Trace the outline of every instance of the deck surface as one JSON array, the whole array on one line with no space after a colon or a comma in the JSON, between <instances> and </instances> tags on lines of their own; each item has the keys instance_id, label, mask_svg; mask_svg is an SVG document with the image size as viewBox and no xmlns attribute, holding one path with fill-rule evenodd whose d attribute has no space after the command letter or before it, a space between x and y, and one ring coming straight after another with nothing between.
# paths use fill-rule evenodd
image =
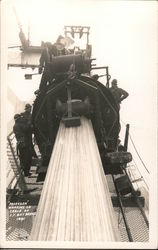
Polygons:
<instances>
[{"instance_id":1,"label":"deck surface","mask_svg":"<svg viewBox=\"0 0 158 250\"><path fill-rule=\"evenodd\" d=\"M21 196L13 197L7 209L7 227L6 236L7 240L52 240L61 241L65 240L72 241L128 241L127 235L119 207L113 209L111 201L111 196L116 195L110 176L105 177L102 167L98 150L92 128L88 121L82 120L84 124L84 130L82 126L74 129L68 129L68 131L61 125L58 135L57 140L50 163L45 183L36 183L37 175L34 168L32 168L32 177L26 178L27 187L32 191L28 194ZM137 207L125 208L125 212L132 231L134 241L143 242L148 241L149 233L140 212ZM137 221L132 219L137 217Z\"/></svg>"}]
</instances>

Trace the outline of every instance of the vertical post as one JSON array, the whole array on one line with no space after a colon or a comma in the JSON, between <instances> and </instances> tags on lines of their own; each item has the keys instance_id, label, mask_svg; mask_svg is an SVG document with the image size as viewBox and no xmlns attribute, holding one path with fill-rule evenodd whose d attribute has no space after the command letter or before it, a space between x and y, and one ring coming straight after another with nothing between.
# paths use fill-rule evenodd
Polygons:
<instances>
[{"instance_id":1,"label":"vertical post","mask_svg":"<svg viewBox=\"0 0 158 250\"><path fill-rule=\"evenodd\" d=\"M89 45L89 29L88 27L87 36L87 45Z\"/></svg>"},{"instance_id":2,"label":"vertical post","mask_svg":"<svg viewBox=\"0 0 158 250\"><path fill-rule=\"evenodd\" d=\"M106 87L109 88L109 83L110 75L109 77L108 67L106 67L106 74L107 80Z\"/></svg>"},{"instance_id":3,"label":"vertical post","mask_svg":"<svg viewBox=\"0 0 158 250\"><path fill-rule=\"evenodd\" d=\"M128 145L129 132L129 128L130 126L128 123L126 126L126 131L125 135L124 144L125 151L127 151Z\"/></svg>"},{"instance_id":4,"label":"vertical post","mask_svg":"<svg viewBox=\"0 0 158 250\"><path fill-rule=\"evenodd\" d=\"M68 101L67 99L68 111L68 116L69 118L72 117L72 108L71 95L71 90L69 84L67 87Z\"/></svg>"}]
</instances>

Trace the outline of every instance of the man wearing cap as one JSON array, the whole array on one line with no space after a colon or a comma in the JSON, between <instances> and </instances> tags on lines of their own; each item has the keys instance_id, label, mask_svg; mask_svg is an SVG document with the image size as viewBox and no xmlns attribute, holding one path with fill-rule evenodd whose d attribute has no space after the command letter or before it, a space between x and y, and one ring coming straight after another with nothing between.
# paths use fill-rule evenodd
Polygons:
<instances>
[{"instance_id":1,"label":"man wearing cap","mask_svg":"<svg viewBox=\"0 0 158 250\"><path fill-rule=\"evenodd\" d=\"M118 105L119 110L120 108L120 104L122 101L123 100L129 96L128 92L127 92L121 88L118 88L117 84L117 80L115 79L113 79L111 83L112 86L113 87L109 88L114 97L115 100Z\"/></svg>"},{"instance_id":2,"label":"man wearing cap","mask_svg":"<svg viewBox=\"0 0 158 250\"><path fill-rule=\"evenodd\" d=\"M36 151L35 153L34 147L32 141L32 134L33 130L32 119L31 108L32 108L30 104L26 104L25 107L25 112L23 113L22 114L24 121L27 125L28 126L27 137L27 143L30 148L31 146L32 156L34 156L36 158L37 158Z\"/></svg>"},{"instance_id":3,"label":"man wearing cap","mask_svg":"<svg viewBox=\"0 0 158 250\"><path fill-rule=\"evenodd\" d=\"M29 130L29 127L27 123L25 123L24 119L20 114L16 114L14 117L15 123L13 127L13 131L15 135L17 142L17 151L20 161L21 167L23 168L24 174L25 176L29 176L30 174L29 172L30 170L32 158L31 151L30 147L28 145L27 140L28 142L27 134Z\"/></svg>"},{"instance_id":4,"label":"man wearing cap","mask_svg":"<svg viewBox=\"0 0 158 250\"><path fill-rule=\"evenodd\" d=\"M92 79L97 80L99 79L99 75L98 74L94 74L92 77Z\"/></svg>"},{"instance_id":5,"label":"man wearing cap","mask_svg":"<svg viewBox=\"0 0 158 250\"><path fill-rule=\"evenodd\" d=\"M26 118L26 122L29 123L27 124L31 126L32 124L31 110L31 108L32 108L30 104L26 104L25 107L25 112L23 113L22 114L24 118L25 120Z\"/></svg>"}]
</instances>

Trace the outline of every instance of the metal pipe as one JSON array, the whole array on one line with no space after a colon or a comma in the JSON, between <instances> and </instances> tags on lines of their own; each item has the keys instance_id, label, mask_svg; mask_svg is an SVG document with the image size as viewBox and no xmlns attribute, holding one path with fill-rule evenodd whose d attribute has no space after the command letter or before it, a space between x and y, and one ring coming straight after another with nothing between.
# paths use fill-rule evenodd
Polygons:
<instances>
[{"instance_id":1,"label":"metal pipe","mask_svg":"<svg viewBox=\"0 0 158 250\"><path fill-rule=\"evenodd\" d=\"M107 80L106 87L109 88L109 78L110 80L109 76L108 67L106 67L106 74Z\"/></svg>"},{"instance_id":2,"label":"metal pipe","mask_svg":"<svg viewBox=\"0 0 158 250\"><path fill-rule=\"evenodd\" d=\"M100 69L105 69L109 67L105 66L102 66L100 67L92 67L91 70Z\"/></svg>"},{"instance_id":3,"label":"metal pipe","mask_svg":"<svg viewBox=\"0 0 158 250\"><path fill-rule=\"evenodd\" d=\"M128 123L126 126L126 130L124 142L124 148L126 152L128 147L129 131L130 126Z\"/></svg>"}]
</instances>

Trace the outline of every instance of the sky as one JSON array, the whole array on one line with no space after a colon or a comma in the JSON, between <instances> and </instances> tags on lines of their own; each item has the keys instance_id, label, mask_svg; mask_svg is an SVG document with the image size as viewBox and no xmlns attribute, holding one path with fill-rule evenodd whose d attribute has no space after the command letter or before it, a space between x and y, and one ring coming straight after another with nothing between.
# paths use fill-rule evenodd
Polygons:
<instances>
[{"instance_id":1,"label":"sky","mask_svg":"<svg viewBox=\"0 0 158 250\"><path fill-rule=\"evenodd\" d=\"M121 103L121 122L122 128L120 136L124 140L125 124L129 123L131 136L139 153L150 172L157 167L157 69L157 1L117 1L95 0L25 0L8 0L6 6L6 21L7 46L20 45L18 34L19 30L17 24L12 8L15 7L24 32L27 37L28 31L28 26L30 26L30 39L32 45L40 45L41 41L45 41L55 42L59 34L63 34L63 29L64 25L80 25L90 26L90 44L92 44L92 57L96 58L96 62L97 66L109 66L109 72L112 78L118 79L118 85L129 93L129 97ZM38 89L40 76L35 76L31 82L24 79L24 74L31 71L17 68L10 68L7 72L7 84L16 94L20 100L27 101L34 97L34 91ZM131 142L129 142L129 148L137 159L138 164L144 172L144 177L148 182L148 175L135 153ZM8 121L12 119L14 110L11 103L8 102ZM104 77L100 79L104 85L105 79ZM99 71L98 74L104 74L104 71Z\"/></svg>"}]
</instances>

